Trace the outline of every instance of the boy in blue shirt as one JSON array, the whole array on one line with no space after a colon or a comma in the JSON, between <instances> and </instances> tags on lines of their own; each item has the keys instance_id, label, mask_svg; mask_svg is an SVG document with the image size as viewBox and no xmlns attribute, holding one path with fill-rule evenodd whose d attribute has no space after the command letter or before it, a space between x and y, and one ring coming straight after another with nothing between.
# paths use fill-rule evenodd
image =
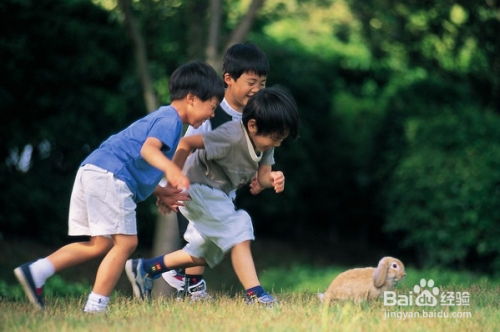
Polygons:
<instances>
[{"instance_id":1,"label":"boy in blue shirt","mask_svg":"<svg viewBox=\"0 0 500 332\"><path fill-rule=\"evenodd\" d=\"M136 297L149 298L152 287L152 280L159 277L163 273L177 268L208 265L212 267L218 264L227 252L239 245L254 240L253 228L250 216L244 211L235 208L231 193L236 189L250 182L257 172L257 180L260 188L273 188L277 194L284 190L285 178L281 171L273 171L274 157L274 148L279 146L287 136L296 137L299 122L297 109L293 98L283 91L275 88L266 88L255 94L244 108L241 121L229 121L216 129L202 135L185 136L180 142L174 158L175 163L182 167L192 182L189 192L191 200L185 202L180 211L190 221L184 236L188 243L184 248L169 254L149 259L131 259L127 261L125 269ZM251 254L235 254L233 249L232 256L233 267L246 293L247 303L259 303L271 306L276 300L263 289L259 282ZM196 150L188 159L189 153Z\"/></svg>"},{"instance_id":2,"label":"boy in blue shirt","mask_svg":"<svg viewBox=\"0 0 500 332\"><path fill-rule=\"evenodd\" d=\"M212 67L200 62L192 62L181 66L175 70L170 79L169 88L172 103L168 106L161 107L156 111L138 120L122 131L108 138L82 162L77 173L71 197L69 215L69 236L91 236L88 241L71 243L59 249L47 257L17 267L14 272L30 301L38 308L44 308L43 287L46 280L56 272L100 256L104 257L98 269L94 286L83 311L92 313L105 311L111 294L123 270L126 261L138 244L135 209L136 203L147 199L164 175L173 188L189 188L189 181L180 168L171 161L180 139L184 123L197 127L214 114L214 110L222 99L224 94L223 82Z\"/></svg>"}]
</instances>

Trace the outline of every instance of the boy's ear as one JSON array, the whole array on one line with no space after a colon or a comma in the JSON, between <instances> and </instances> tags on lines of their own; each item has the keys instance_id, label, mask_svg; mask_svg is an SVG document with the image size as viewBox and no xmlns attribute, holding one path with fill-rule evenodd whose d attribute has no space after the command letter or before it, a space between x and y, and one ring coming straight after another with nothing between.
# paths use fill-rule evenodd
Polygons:
<instances>
[{"instance_id":1,"label":"boy's ear","mask_svg":"<svg viewBox=\"0 0 500 332\"><path fill-rule=\"evenodd\" d=\"M191 105L194 103L196 96L194 94L190 93L188 93L185 98L186 98L187 103Z\"/></svg>"},{"instance_id":2,"label":"boy's ear","mask_svg":"<svg viewBox=\"0 0 500 332\"><path fill-rule=\"evenodd\" d=\"M225 73L223 76L224 83L227 85L230 85L228 84L235 81L232 76L228 73Z\"/></svg>"},{"instance_id":3,"label":"boy's ear","mask_svg":"<svg viewBox=\"0 0 500 332\"><path fill-rule=\"evenodd\" d=\"M256 121L255 119L250 119L247 123L247 129L250 133L255 134L256 134L258 130L257 126Z\"/></svg>"}]
</instances>

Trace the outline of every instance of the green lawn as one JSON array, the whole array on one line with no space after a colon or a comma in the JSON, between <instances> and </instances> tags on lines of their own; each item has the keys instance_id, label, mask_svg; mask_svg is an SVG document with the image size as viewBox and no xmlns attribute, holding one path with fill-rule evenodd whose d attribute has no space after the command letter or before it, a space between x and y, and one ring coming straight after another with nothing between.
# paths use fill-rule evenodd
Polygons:
<instances>
[{"instance_id":1,"label":"green lawn","mask_svg":"<svg viewBox=\"0 0 500 332\"><path fill-rule=\"evenodd\" d=\"M434 308L426 311L443 312L446 318L405 318L387 317L386 310L382 302L363 303L359 305L348 302L327 307L320 304L314 295L302 293L278 293L281 303L272 309L245 305L240 298L230 297L224 294L216 294L215 301L203 303L178 302L173 299L157 299L149 303L134 301L127 296L115 295L107 315L87 315L81 312L84 302L84 297L48 298L48 308L43 312L33 311L25 301L0 301L0 331L132 331L136 330L159 331L404 331L498 331L500 324L498 304L498 289L479 289L471 288L471 303L469 308ZM422 311L419 307L398 307L390 310L405 312ZM471 316L452 317L464 311L470 312ZM497 296L491 296L495 291Z\"/></svg>"},{"instance_id":2,"label":"green lawn","mask_svg":"<svg viewBox=\"0 0 500 332\"><path fill-rule=\"evenodd\" d=\"M420 285L421 279L432 280L441 293L435 297L441 301L441 294L455 296L453 305L445 305L440 302L434 306L402 305L393 306L385 305L383 300L358 304L347 302L324 306L318 300L316 294L325 290L334 276L348 267L344 266L327 266L318 262L309 264L297 255L295 260L283 260L281 265L271 264L276 260L264 255L257 247L256 254L262 284L280 300L279 305L272 308L244 305L241 288L236 282L227 258L217 269L207 271L207 280L215 301L203 303L180 302L170 297L157 298L148 303L133 300L128 282L123 275L112 298L108 313L104 315L86 315L82 311L95 272L96 262L86 264L51 278L46 286L47 308L42 312L34 311L13 278L11 270L15 265L5 257L18 257L21 262L28 254L15 251L20 246L12 246L4 250L9 254L0 259L0 331L233 331L500 331L500 280L492 277L465 272L436 269L419 270L408 266L406 279L399 283L395 291L398 296L413 296L414 286ZM466 306L458 301L457 294L468 294Z\"/></svg>"}]
</instances>

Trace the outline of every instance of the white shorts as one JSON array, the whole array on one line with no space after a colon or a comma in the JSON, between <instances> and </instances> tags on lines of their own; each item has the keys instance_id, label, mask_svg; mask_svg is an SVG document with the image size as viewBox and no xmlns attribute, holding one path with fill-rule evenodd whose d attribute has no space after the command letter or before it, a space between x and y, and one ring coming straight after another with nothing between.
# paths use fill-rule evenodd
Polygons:
<instances>
[{"instance_id":1,"label":"white shorts","mask_svg":"<svg viewBox=\"0 0 500 332\"><path fill-rule=\"evenodd\" d=\"M189 243L183 249L192 256L204 259L210 267L217 265L223 258L226 252L230 250L233 246L244 241L255 240L251 218L245 210L236 210L232 199L222 191L204 185L196 184L192 184L189 190L191 200L186 202L184 207L179 208L182 214L190 221L184 236L185 240Z\"/></svg>"},{"instance_id":2,"label":"white shorts","mask_svg":"<svg viewBox=\"0 0 500 332\"><path fill-rule=\"evenodd\" d=\"M87 164L79 168L76 176L71 196L68 223L69 225L68 234L72 236L88 235L91 236L107 236L116 234L137 235L136 218L136 204L133 199L133 194L124 182L114 177L113 173L91 164Z\"/></svg>"}]
</instances>

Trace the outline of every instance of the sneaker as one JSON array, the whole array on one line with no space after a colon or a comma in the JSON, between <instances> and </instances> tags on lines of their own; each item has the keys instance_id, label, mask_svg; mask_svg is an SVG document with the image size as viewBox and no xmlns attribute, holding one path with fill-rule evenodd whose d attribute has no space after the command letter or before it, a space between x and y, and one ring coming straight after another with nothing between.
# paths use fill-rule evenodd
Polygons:
<instances>
[{"instance_id":1,"label":"sneaker","mask_svg":"<svg viewBox=\"0 0 500 332\"><path fill-rule=\"evenodd\" d=\"M178 292L180 291L184 291L185 281L185 275L179 270L171 270L162 274L163 279L173 288L175 288Z\"/></svg>"},{"instance_id":2,"label":"sneaker","mask_svg":"<svg viewBox=\"0 0 500 332\"><path fill-rule=\"evenodd\" d=\"M84 308L83 311L85 314L96 315L102 315L107 314L107 307L104 307L104 308L91 305L90 305L87 303Z\"/></svg>"},{"instance_id":3,"label":"sneaker","mask_svg":"<svg viewBox=\"0 0 500 332\"><path fill-rule=\"evenodd\" d=\"M201 279L199 282L193 285L188 285L187 290L187 291L184 296L189 296L190 300L194 302L198 301L211 300L212 298L208 293L206 283L204 279Z\"/></svg>"},{"instance_id":4,"label":"sneaker","mask_svg":"<svg viewBox=\"0 0 500 332\"><path fill-rule=\"evenodd\" d=\"M247 294L245 297L245 303L248 304L253 304L257 303L268 307L272 307L272 306L277 304L278 302L276 298L275 298L271 295L266 293L263 295L259 297L255 296L257 295L253 293L251 294Z\"/></svg>"},{"instance_id":5,"label":"sneaker","mask_svg":"<svg viewBox=\"0 0 500 332\"><path fill-rule=\"evenodd\" d=\"M31 261L30 263L26 263L14 269L14 273L17 279L21 285L26 295L31 303L38 309L43 309L44 305L43 288L36 288L33 279L31 271L29 266L33 263Z\"/></svg>"},{"instance_id":6,"label":"sneaker","mask_svg":"<svg viewBox=\"0 0 500 332\"><path fill-rule=\"evenodd\" d=\"M149 277L147 273L145 273L142 267L143 263L143 259L130 259L126 261L125 269L126 273L129 280L132 286L134 295L135 297L143 299L143 300L151 298L151 293L153 286L153 279Z\"/></svg>"}]
</instances>

